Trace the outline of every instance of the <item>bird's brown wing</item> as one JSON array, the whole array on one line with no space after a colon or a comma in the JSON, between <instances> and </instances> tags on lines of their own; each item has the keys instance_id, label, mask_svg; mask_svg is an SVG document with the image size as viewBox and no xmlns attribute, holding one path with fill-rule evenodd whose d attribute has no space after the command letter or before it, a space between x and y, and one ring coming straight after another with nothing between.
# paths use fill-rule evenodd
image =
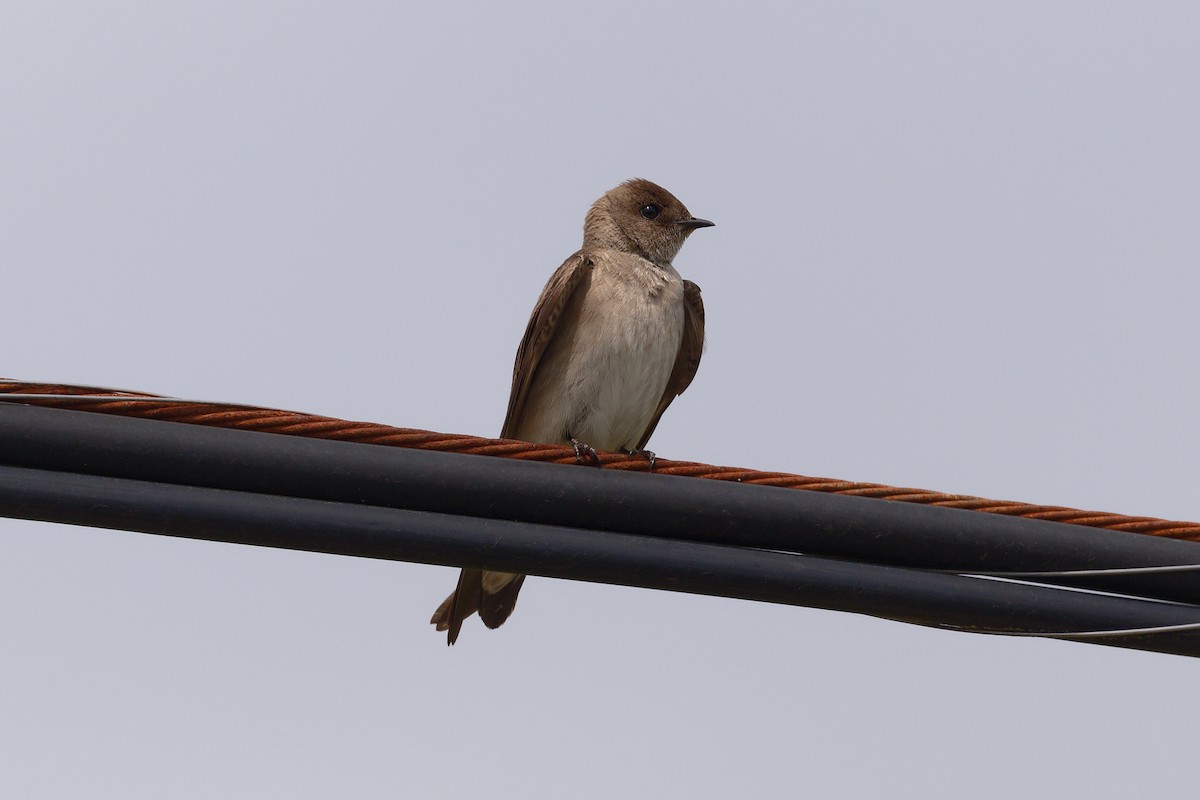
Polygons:
<instances>
[{"instance_id":1,"label":"bird's brown wing","mask_svg":"<svg viewBox=\"0 0 1200 800\"><path fill-rule=\"evenodd\" d=\"M502 438L512 438L523 413L526 399L540 360L553 336L563 313L578 288L590 273L592 264L581 251L568 258L550 278L537 301L517 353L508 408L501 434ZM524 579L524 575L513 575L463 568L455 590L438 608L431 620L438 631L448 630L448 644L454 644L465 618L477 611L488 628L497 628L511 614ZM499 588L489 589L489 585L499 583Z\"/></svg>"},{"instance_id":2,"label":"bird's brown wing","mask_svg":"<svg viewBox=\"0 0 1200 800\"><path fill-rule=\"evenodd\" d=\"M515 359L512 387L505 421L501 433L501 438L512 438L524 411L525 402L540 360L553 336L562 315L578 287L590 273L593 263L580 251L567 259L550 278L537 301Z\"/></svg>"},{"instance_id":3,"label":"bird's brown wing","mask_svg":"<svg viewBox=\"0 0 1200 800\"><path fill-rule=\"evenodd\" d=\"M679 349L672 371L663 395L648 426L642 436L637 446L638 451L644 449L655 429L661 416L674 399L685 391L692 381L697 371L703 353L705 314L700 289L694 282L684 280L684 303L685 311L684 326Z\"/></svg>"}]
</instances>

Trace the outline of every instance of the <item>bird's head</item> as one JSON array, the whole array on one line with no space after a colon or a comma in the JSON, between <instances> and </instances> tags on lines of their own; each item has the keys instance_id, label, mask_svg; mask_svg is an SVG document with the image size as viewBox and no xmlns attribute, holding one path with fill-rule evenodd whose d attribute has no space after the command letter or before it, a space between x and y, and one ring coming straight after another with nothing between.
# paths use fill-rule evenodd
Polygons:
<instances>
[{"instance_id":1,"label":"bird's head","mask_svg":"<svg viewBox=\"0 0 1200 800\"><path fill-rule=\"evenodd\" d=\"M662 264L671 262L690 233L698 228L711 226L715 223L693 217L686 207L667 190L645 179L631 179L607 192L592 205L585 220L584 246L609 248L637 254L655 263Z\"/></svg>"}]
</instances>

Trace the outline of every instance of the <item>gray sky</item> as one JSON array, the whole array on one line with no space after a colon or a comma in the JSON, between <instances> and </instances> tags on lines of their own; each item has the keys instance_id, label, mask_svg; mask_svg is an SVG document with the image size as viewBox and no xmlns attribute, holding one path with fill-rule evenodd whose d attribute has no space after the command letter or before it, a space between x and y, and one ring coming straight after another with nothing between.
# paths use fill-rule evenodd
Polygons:
<instances>
[{"instance_id":1,"label":"gray sky","mask_svg":"<svg viewBox=\"0 0 1200 800\"><path fill-rule=\"evenodd\" d=\"M328 4L240 2L7 3L0 7L0 260L7 276L0 326L0 375L250 403L429 429L495 436L504 416L513 354L542 282L579 244L584 211L599 194L629 176L657 180L718 227L693 235L675 265L705 289L709 347L695 384L667 413L650 445L669 457L1182 519L1200 518L1195 352L1200 203L1200 6L1182 3L809 3L709 8L696 3ZM471 620L453 650L426 622L455 581L452 569L240 547L0 519L0 794L6 797L725 797L744 792L839 797L1182 796L1193 781L1197 663L1188 659L1075 644L940 632L844 614L541 579L527 581L516 615L496 633Z\"/></svg>"}]
</instances>

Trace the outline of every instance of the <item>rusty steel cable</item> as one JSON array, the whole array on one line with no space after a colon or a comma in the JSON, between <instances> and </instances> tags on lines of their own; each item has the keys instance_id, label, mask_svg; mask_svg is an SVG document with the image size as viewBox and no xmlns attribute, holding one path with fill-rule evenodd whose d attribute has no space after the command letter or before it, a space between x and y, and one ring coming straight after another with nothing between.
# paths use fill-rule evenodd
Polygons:
<instances>
[{"instance_id":1,"label":"rusty steel cable","mask_svg":"<svg viewBox=\"0 0 1200 800\"><path fill-rule=\"evenodd\" d=\"M573 448L405 428L246 405L183 400L142 392L73 385L0 380L0 400L50 407L313 438L565 464L577 460ZM1179 521L984 498L877 484L711 465L703 463L658 459L653 467L656 473L863 497L1035 519L1191 541L1200 541L1200 523ZM629 471L648 471L651 465L645 458L620 453L598 452L601 468Z\"/></svg>"}]
</instances>

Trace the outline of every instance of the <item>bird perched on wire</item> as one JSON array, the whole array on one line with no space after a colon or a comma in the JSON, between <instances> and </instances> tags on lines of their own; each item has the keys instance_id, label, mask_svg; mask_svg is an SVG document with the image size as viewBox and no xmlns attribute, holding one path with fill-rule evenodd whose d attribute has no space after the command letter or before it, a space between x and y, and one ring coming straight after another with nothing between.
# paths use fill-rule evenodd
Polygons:
<instances>
[{"instance_id":1,"label":"bird perched on wire","mask_svg":"<svg viewBox=\"0 0 1200 800\"><path fill-rule=\"evenodd\" d=\"M671 263L692 231L715 224L695 217L669 191L645 179L632 179L612 189L594 203L585 217L583 247L556 269L538 298L517 352L508 409L501 436L536 443L573 445L578 459L595 458L595 449L652 455L644 449L664 410L690 385L700 362L704 340L704 313L699 286L682 278ZM438 631L448 630L448 645L456 641L464 619L476 611L489 629L499 627L511 614L525 575L463 568L455 591L440 605L430 621Z\"/></svg>"}]
</instances>

